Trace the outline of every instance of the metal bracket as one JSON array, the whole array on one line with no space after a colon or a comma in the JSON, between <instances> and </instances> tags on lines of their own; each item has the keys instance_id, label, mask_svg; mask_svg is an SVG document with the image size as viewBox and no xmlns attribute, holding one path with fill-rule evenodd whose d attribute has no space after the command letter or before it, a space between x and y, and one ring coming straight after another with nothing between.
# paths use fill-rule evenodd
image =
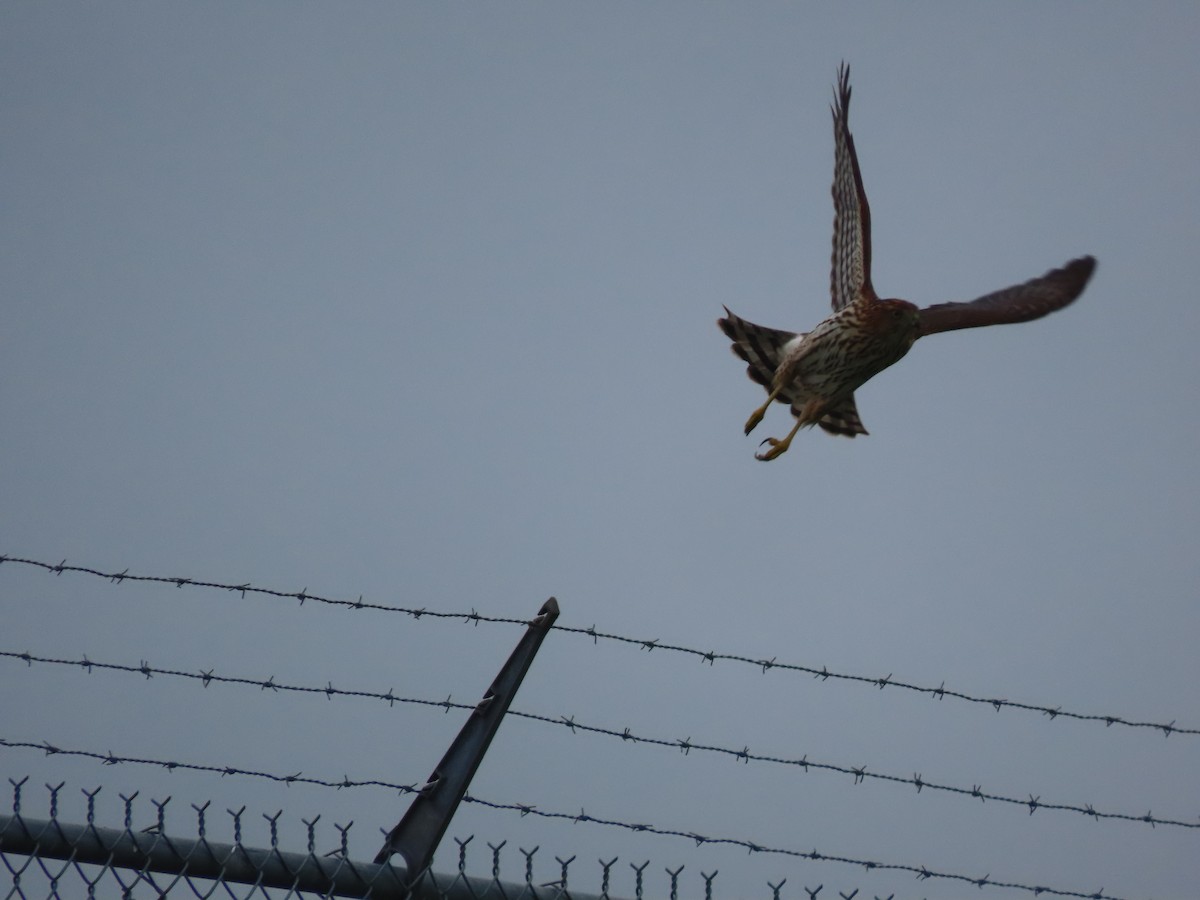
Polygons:
<instances>
[{"instance_id":1,"label":"metal bracket","mask_svg":"<svg viewBox=\"0 0 1200 900\"><path fill-rule=\"evenodd\" d=\"M541 608L514 650L425 784L421 787L401 820L390 832L374 861L378 864L386 862L393 853L399 853L405 861L410 887L432 861L433 855L537 652L543 639L559 615L558 603L552 596Z\"/></svg>"}]
</instances>

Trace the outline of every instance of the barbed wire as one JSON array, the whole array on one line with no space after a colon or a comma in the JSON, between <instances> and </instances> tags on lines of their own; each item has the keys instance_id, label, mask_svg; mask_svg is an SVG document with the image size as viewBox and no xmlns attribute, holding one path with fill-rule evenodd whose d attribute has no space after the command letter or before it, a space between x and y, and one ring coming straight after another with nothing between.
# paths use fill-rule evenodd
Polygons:
<instances>
[{"instance_id":1,"label":"barbed wire","mask_svg":"<svg viewBox=\"0 0 1200 900\"><path fill-rule=\"evenodd\" d=\"M744 849L750 852L816 861L836 862L873 871L905 872L915 875L918 880L940 879L974 885L979 888L992 887L1017 890L1032 894L1082 898L1093 900L1124 900L1100 890L1087 892L995 879L989 874L977 877L933 869L923 865L892 863L821 852L815 848L810 851L771 846L744 839L706 836L695 832L589 815L583 807L576 813L541 810L530 804L496 802L466 794L462 801L498 811L516 812L523 817L530 816L551 820L593 824L635 832L690 840L698 846L730 846ZM285 775L231 766L220 766L133 757L64 748L45 742L14 741L0 736L0 747L37 750L49 755L71 756L94 759L108 766L127 763L232 776L252 777L287 784L302 784L342 789L360 787L380 787L408 794L420 792L422 785L407 785L376 780L354 781L346 777L337 781L305 776L301 773Z\"/></svg>"},{"instance_id":2,"label":"barbed wire","mask_svg":"<svg viewBox=\"0 0 1200 900\"><path fill-rule=\"evenodd\" d=\"M683 739L669 739L637 735L628 728L620 730L578 722L574 716L553 716L510 709L506 715L571 729L572 733L581 732L617 738L628 743L676 749L687 755L692 751L722 755L747 763L765 763L852 776L854 784L876 781L914 786L918 794L926 790L1027 808L1030 815L1040 810L1072 812L1099 820L1117 820L1148 825L1200 829L1200 818L1195 822L1155 817L1151 810L1142 815L1099 811L1091 804L1078 805L1045 801L1031 793L1026 799L985 792L977 783L969 789L927 780L918 772L910 777L871 771L865 766L852 766L809 760L807 754L798 759L753 753L747 746L739 750ZM314 696L358 698L421 706L470 711L476 708L475 703L454 702L450 696L443 700L399 696L390 687L387 692L339 689L329 682L323 687L276 682L273 676L264 679L216 674L214 670L194 672L152 666L144 660L135 665L95 661L85 656L78 660L39 656L30 653L0 650L0 657L23 661L29 666L36 663L84 669L90 674L94 670L139 674L148 679L154 676L166 676L198 681L206 687L213 683L246 686L276 692L290 692Z\"/></svg>"},{"instance_id":3,"label":"barbed wire","mask_svg":"<svg viewBox=\"0 0 1200 900\"><path fill-rule=\"evenodd\" d=\"M973 704L992 706L997 712L1006 708L1041 714L1053 720L1061 718L1160 731L1168 738L1173 734L1200 735L1200 727L1178 726L1175 719L1165 723L1131 720L1119 716L1073 712L1057 707L1013 701L1005 698L977 696L946 688L944 681L936 688L897 680L890 674L881 677L831 671L823 665L820 669L810 666L711 650L706 651L653 639L641 639L597 630L594 625L587 628L556 623L551 630L589 637L596 643L602 640L631 645L649 651L659 650L690 656L713 665L717 660L751 665L765 672L772 670L810 675L823 681L835 680L860 683L882 689L892 687L929 696L938 700L950 698ZM344 600L308 593L307 588L291 592L253 586L248 583L234 584L188 578L129 574L128 570L110 573L83 566L68 565L65 559L57 564L0 554L0 563L10 562L37 567L57 575L67 572L92 575L118 584L127 581L199 587L240 593L243 598L248 593L298 600L302 606L306 601L352 609L363 609L404 614L418 620L424 617L452 620L475 624L483 623L528 626L528 619L483 615L473 608L468 612L448 612L367 602L361 595L355 600Z\"/></svg>"}]
</instances>

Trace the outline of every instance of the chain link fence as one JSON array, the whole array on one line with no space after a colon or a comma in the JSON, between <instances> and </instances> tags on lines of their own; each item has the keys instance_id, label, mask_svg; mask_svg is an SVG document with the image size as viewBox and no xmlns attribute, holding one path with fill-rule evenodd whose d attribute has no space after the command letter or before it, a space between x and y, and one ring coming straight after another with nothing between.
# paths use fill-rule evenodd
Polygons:
<instances>
[{"instance_id":1,"label":"chain link fence","mask_svg":"<svg viewBox=\"0 0 1200 900\"><path fill-rule=\"evenodd\" d=\"M644 883L648 862L622 872L614 860L598 863L599 893L581 893L568 885L579 873L573 857L544 867L534 851L520 850L523 874L515 880L500 880L503 845L488 845L483 854L490 877L468 876L468 850L474 838L457 839L457 871L441 873L426 868L410 886L404 867L352 859L348 850L349 827L337 826L337 845L326 852L318 848L317 820L305 821L308 845L302 853L283 850L278 839L280 813L265 817L271 836L267 847L248 846L242 839L244 811L231 811L233 842L210 840L207 807L195 807L197 822L194 838L168 834L165 821L168 802L151 801L156 811L148 826L135 826L134 797L124 797L124 820L121 827L106 827L96 822L95 799L100 789L87 793L86 824L65 822L58 814L60 785L50 787L50 818L32 817L22 812L22 784L15 781L12 814L0 815L0 895L7 900L39 900L43 898L265 897L274 900L298 896L364 898L379 900L472 900L476 898L608 900L614 878L624 877L632 882L632 898L646 897ZM679 870L669 874L668 895L679 896ZM704 878L704 897L712 897L712 875ZM535 868L550 868L549 877L535 878Z\"/></svg>"}]
</instances>

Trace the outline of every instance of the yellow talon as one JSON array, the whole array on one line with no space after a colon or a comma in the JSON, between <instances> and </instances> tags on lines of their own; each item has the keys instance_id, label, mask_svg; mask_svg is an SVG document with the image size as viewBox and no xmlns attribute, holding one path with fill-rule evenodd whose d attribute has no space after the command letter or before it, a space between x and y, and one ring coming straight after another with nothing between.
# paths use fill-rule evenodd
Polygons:
<instances>
[{"instance_id":1,"label":"yellow talon","mask_svg":"<svg viewBox=\"0 0 1200 900\"><path fill-rule=\"evenodd\" d=\"M776 399L779 393L779 389L775 389L770 392L766 401L751 414L744 427L744 433L748 435L763 419L772 402Z\"/></svg>"},{"instance_id":2,"label":"yellow talon","mask_svg":"<svg viewBox=\"0 0 1200 900\"><path fill-rule=\"evenodd\" d=\"M744 433L748 435L762 420L765 414L765 408L759 408L753 412L745 424L744 429Z\"/></svg>"},{"instance_id":3,"label":"yellow talon","mask_svg":"<svg viewBox=\"0 0 1200 900\"><path fill-rule=\"evenodd\" d=\"M810 421L806 422L805 418L800 417L786 437L782 439L770 438L766 439L761 443L770 445L770 449L764 452L756 453L755 458L761 461L770 461L785 453L789 448L793 439L802 426L814 424Z\"/></svg>"},{"instance_id":4,"label":"yellow talon","mask_svg":"<svg viewBox=\"0 0 1200 900\"><path fill-rule=\"evenodd\" d=\"M790 445L790 440L782 440L774 438L768 438L762 444L770 444L770 449L764 452L755 453L755 458L761 461L768 461L776 458L786 452Z\"/></svg>"}]
</instances>

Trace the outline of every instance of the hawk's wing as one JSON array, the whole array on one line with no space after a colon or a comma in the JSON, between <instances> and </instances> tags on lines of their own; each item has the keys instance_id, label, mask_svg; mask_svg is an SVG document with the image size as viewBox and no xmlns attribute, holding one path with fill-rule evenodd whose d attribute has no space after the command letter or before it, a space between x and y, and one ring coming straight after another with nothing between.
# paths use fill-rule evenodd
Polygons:
<instances>
[{"instance_id":1,"label":"hawk's wing","mask_svg":"<svg viewBox=\"0 0 1200 900\"><path fill-rule=\"evenodd\" d=\"M871 251L870 242L870 214L853 139L848 126L848 111L851 95L848 64L842 63L839 69L835 102L832 108L835 142L835 167L832 193L835 209L831 272L831 302L835 312L852 302L861 294L875 297L870 276Z\"/></svg>"},{"instance_id":2,"label":"hawk's wing","mask_svg":"<svg viewBox=\"0 0 1200 900\"><path fill-rule=\"evenodd\" d=\"M937 304L920 310L920 336L958 329L1023 322L1036 319L1067 306L1082 293L1095 269L1096 261L1092 256L1084 256L1070 262L1063 267L1021 284L1003 289L970 302Z\"/></svg>"}]
</instances>

